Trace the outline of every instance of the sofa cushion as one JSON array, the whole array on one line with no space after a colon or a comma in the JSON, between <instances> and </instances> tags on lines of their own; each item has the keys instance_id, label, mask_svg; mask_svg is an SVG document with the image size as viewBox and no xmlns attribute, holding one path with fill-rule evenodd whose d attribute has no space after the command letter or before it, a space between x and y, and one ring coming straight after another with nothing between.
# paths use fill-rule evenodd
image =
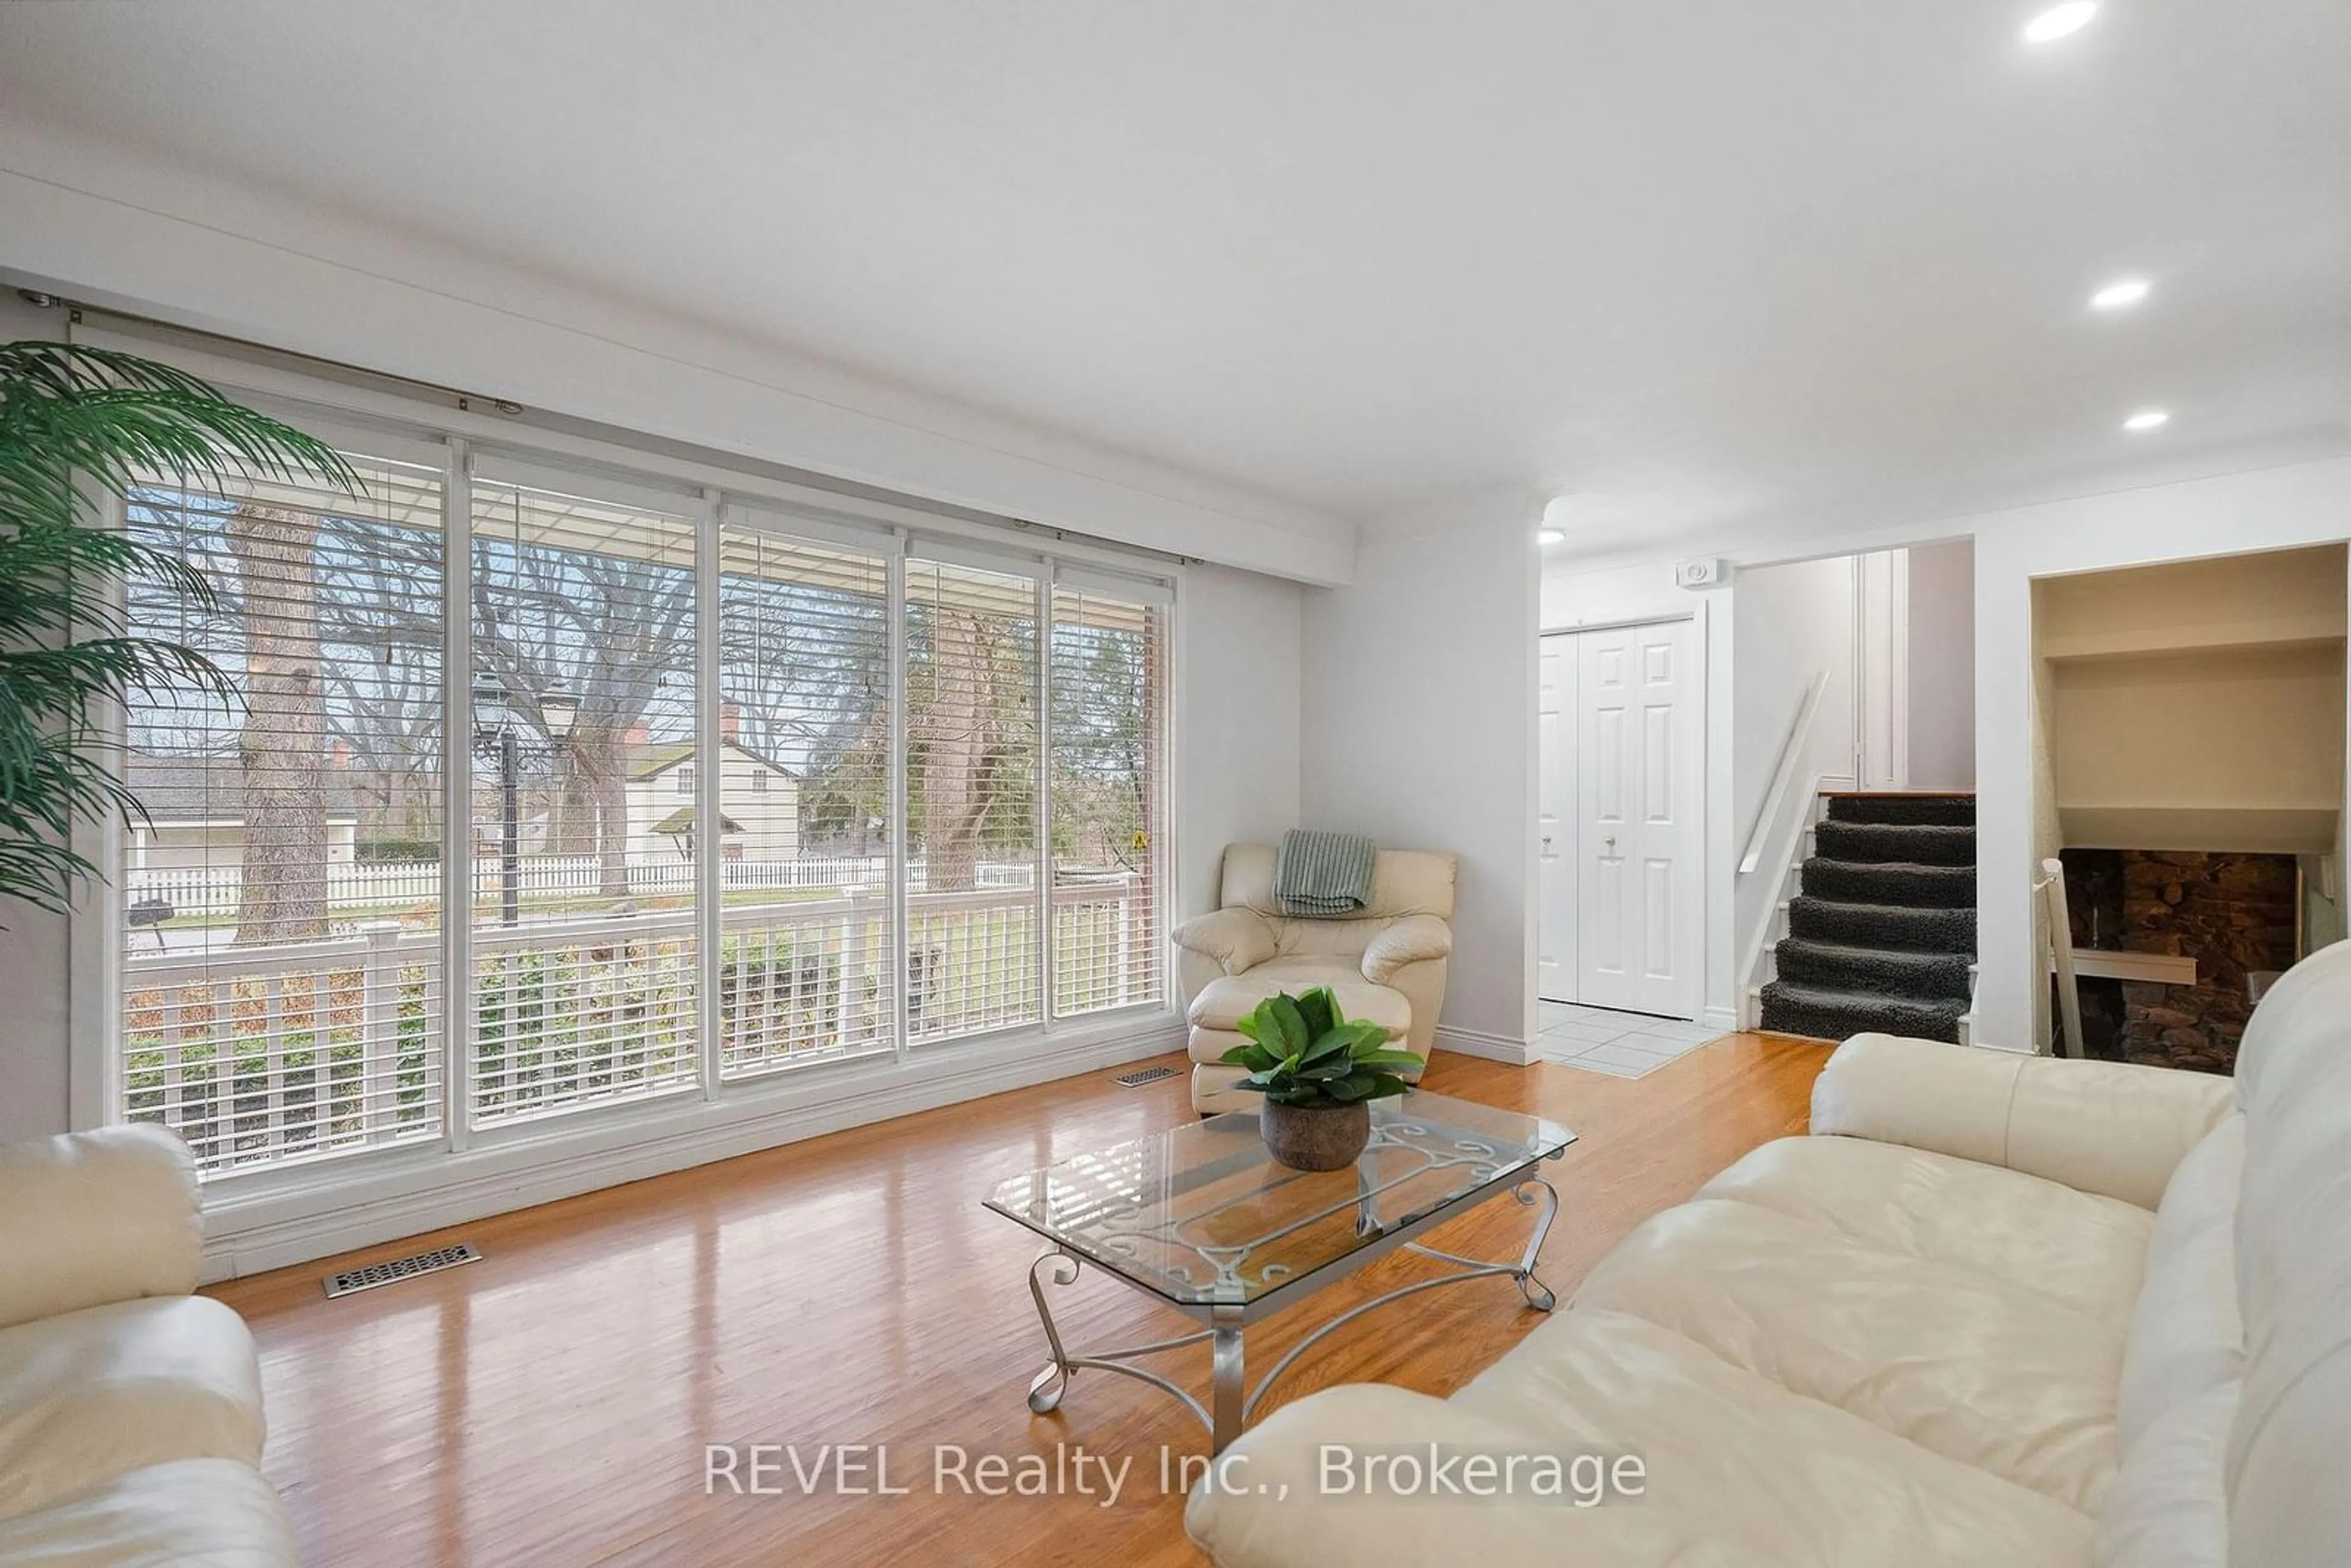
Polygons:
<instances>
[{"instance_id":1,"label":"sofa cushion","mask_svg":"<svg viewBox=\"0 0 2351 1568\"><path fill-rule=\"evenodd\" d=\"M2046 1496L1923 1448L1848 1412L1797 1394L1726 1361L1685 1335L1629 1314L1579 1307L1553 1317L1455 1396L1456 1404L1510 1425L1552 1452L1639 1453L1648 1472L1643 1509L1700 1523L1772 1562L1876 1568L1890 1563L2079 1563L2089 1559L2092 1521Z\"/></svg>"},{"instance_id":2,"label":"sofa cushion","mask_svg":"<svg viewBox=\"0 0 2351 1568\"><path fill-rule=\"evenodd\" d=\"M1321 985L1331 987L1346 1019L1376 1020L1387 1029L1391 1040L1406 1034L1411 1027L1410 1003L1401 992L1365 980L1357 966L1305 956L1276 958L1238 975L1221 977L1204 987L1192 1001L1186 1016L1196 1028L1232 1032L1239 1020L1269 997L1285 991L1294 995Z\"/></svg>"},{"instance_id":3,"label":"sofa cushion","mask_svg":"<svg viewBox=\"0 0 2351 1568\"><path fill-rule=\"evenodd\" d=\"M1945 1456L2034 1490L2084 1512L2095 1512L2115 1472L2114 1412L2125 1331L1979 1270L1918 1259L1745 1202L1702 1197L1649 1219L1596 1267L1574 1298L1578 1306L1626 1312L1680 1333L1729 1361L1799 1394L1834 1405Z\"/></svg>"},{"instance_id":4,"label":"sofa cushion","mask_svg":"<svg viewBox=\"0 0 2351 1568\"><path fill-rule=\"evenodd\" d=\"M270 1485L250 1466L229 1459L191 1458L143 1468L104 1482L66 1502L0 1522L0 1560L17 1568L294 1568L300 1562L291 1524Z\"/></svg>"},{"instance_id":5,"label":"sofa cushion","mask_svg":"<svg viewBox=\"0 0 2351 1568\"><path fill-rule=\"evenodd\" d=\"M257 1465L265 1434L258 1372L249 1332L234 1310L206 1297L181 1296L129 1301L0 1329L0 1521L41 1510L143 1467L180 1458L221 1458Z\"/></svg>"},{"instance_id":6,"label":"sofa cushion","mask_svg":"<svg viewBox=\"0 0 2351 1568\"><path fill-rule=\"evenodd\" d=\"M1707 1184L1700 1196L1740 1200L1829 1228L1855 1240L1912 1257L1972 1269L2116 1324L2127 1322L2140 1291L2154 1215L2121 1200L2082 1192L2029 1175L1934 1152L1848 1137L1791 1137L1760 1146Z\"/></svg>"},{"instance_id":7,"label":"sofa cushion","mask_svg":"<svg viewBox=\"0 0 2351 1568\"><path fill-rule=\"evenodd\" d=\"M1853 1416L1732 1366L1685 1338L1630 1316L1578 1310L1557 1314L1449 1402L1381 1385L1337 1387L1281 1406L1228 1450L1237 1485L1196 1487L1186 1511L1186 1531L1224 1568L1293 1568L1332 1563L1522 1563L1597 1568L1672 1563L1677 1568L1968 1568L1981 1564L2084 1568L2091 1552L2092 1522L2052 1500L1928 1452ZM1539 1496L1359 1495L1332 1490L1324 1455L1435 1454L1506 1465L1515 1456L1640 1456L1646 1469L1644 1494L1586 1507Z\"/></svg>"}]
</instances>

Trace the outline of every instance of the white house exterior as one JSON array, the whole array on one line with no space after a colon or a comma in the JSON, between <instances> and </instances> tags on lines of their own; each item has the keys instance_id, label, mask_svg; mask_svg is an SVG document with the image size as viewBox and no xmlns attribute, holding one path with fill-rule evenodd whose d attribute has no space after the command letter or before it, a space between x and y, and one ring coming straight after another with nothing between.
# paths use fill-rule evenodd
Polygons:
<instances>
[{"instance_id":1,"label":"white house exterior","mask_svg":"<svg viewBox=\"0 0 2351 1568\"><path fill-rule=\"evenodd\" d=\"M721 746L722 852L729 859L770 860L795 858L799 852L798 779L783 767L731 739ZM625 789L630 858L685 855L683 834L691 830L697 796L698 765L691 745L650 747L632 760Z\"/></svg>"},{"instance_id":2,"label":"white house exterior","mask_svg":"<svg viewBox=\"0 0 2351 1568\"><path fill-rule=\"evenodd\" d=\"M125 828L126 868L136 872L239 868L243 864L245 831L242 777L233 760L204 757L167 758L134 752L126 768L126 782L145 813L132 815ZM358 819L348 785L339 772L326 776L328 863L347 866L354 862Z\"/></svg>"}]
</instances>

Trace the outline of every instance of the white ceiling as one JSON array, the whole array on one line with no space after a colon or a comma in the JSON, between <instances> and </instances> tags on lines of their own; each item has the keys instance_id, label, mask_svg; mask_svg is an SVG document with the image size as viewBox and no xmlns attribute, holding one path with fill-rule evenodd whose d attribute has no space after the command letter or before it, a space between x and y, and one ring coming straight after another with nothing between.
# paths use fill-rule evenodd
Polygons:
<instances>
[{"instance_id":1,"label":"white ceiling","mask_svg":"<svg viewBox=\"0 0 2351 1568\"><path fill-rule=\"evenodd\" d=\"M1631 5L1586 0L1186 0L1184 4L540 0L90 0L0 6L0 93L11 109L603 292L658 303L872 373L1333 513L1370 518L1507 486L1574 491L1579 544L1735 539L1898 523L2351 449L2351 6L2339 0L2109 0L2088 30L2039 49L2018 40L2035 0L1697 0ZM2085 308L2093 287L2128 272L2157 280L2147 306L2115 318ZM2153 404L2177 416L2154 435L2124 435L2123 416Z\"/></svg>"}]
</instances>

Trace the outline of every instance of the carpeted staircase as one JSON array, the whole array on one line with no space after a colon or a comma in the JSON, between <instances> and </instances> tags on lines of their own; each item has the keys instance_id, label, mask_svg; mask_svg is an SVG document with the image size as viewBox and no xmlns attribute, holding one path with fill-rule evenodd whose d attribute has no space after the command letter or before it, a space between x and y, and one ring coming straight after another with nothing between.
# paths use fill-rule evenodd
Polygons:
<instances>
[{"instance_id":1,"label":"carpeted staircase","mask_svg":"<svg viewBox=\"0 0 2351 1568\"><path fill-rule=\"evenodd\" d=\"M1972 794L1845 793L1827 795L1828 816L1814 828L1814 852L1801 867L1801 892L1788 904L1789 934L1774 946L1776 978L1762 987L1761 1029L1836 1041L1869 1030L1956 1042L1959 1019L1970 1008L1970 967L1976 956L1975 802Z\"/></svg>"}]
</instances>

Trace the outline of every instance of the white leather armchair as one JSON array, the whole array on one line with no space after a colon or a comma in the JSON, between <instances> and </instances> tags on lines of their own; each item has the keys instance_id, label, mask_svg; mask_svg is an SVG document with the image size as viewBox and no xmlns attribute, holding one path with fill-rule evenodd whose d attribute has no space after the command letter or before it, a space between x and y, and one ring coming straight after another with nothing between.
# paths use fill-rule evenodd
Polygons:
<instances>
[{"instance_id":1,"label":"white leather armchair","mask_svg":"<svg viewBox=\"0 0 2351 1568\"><path fill-rule=\"evenodd\" d=\"M1186 1005L1195 1108L1204 1114L1255 1109L1258 1096L1233 1087L1244 1071L1220 1062L1226 1051L1244 1042L1236 1023L1270 994L1330 986L1346 1017L1381 1021L1394 1042L1426 1058L1431 1048L1450 954L1457 861L1447 852L1383 849L1376 858L1372 903L1353 916L1309 920L1283 915L1272 894L1273 846L1236 843L1223 853L1219 908L1176 928L1177 979Z\"/></svg>"}]
</instances>

